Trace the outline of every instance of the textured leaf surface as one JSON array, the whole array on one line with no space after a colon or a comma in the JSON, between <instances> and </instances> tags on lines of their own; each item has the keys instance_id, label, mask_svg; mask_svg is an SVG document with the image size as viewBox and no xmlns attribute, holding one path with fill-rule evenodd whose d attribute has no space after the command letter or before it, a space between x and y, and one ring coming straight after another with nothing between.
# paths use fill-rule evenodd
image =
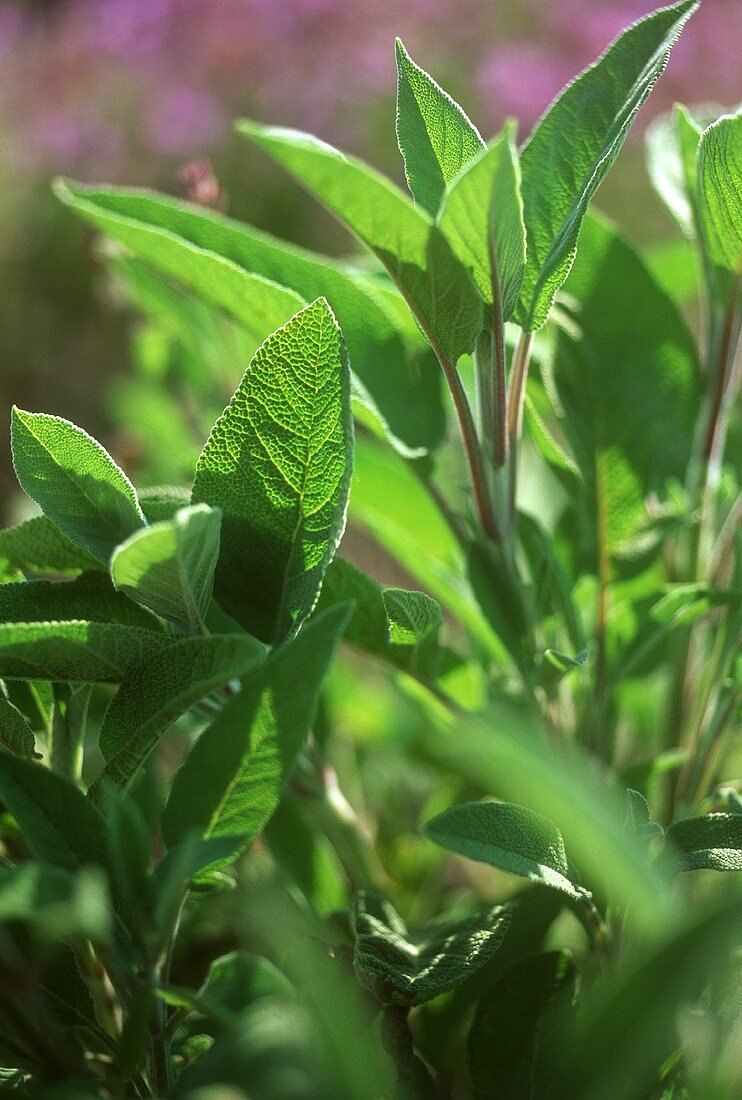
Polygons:
<instances>
[{"instance_id":1,"label":"textured leaf surface","mask_svg":"<svg viewBox=\"0 0 742 1100\"><path fill-rule=\"evenodd\" d=\"M455 362L461 355L470 351L481 328L481 304L472 281L429 216L386 179L361 162L306 134L297 131L240 122L239 130L268 153L332 211L383 263L423 327L448 358Z\"/></svg>"},{"instance_id":2,"label":"textured leaf surface","mask_svg":"<svg viewBox=\"0 0 742 1100\"><path fill-rule=\"evenodd\" d=\"M320 299L297 315L259 348L229 406L215 425L197 464L192 498L223 510L221 554L216 574L216 593L235 618L264 640L271 642L297 629L314 607L325 570L332 558L344 528L352 460L353 428L350 407L348 365L341 334L327 304Z\"/></svg>"},{"instance_id":3,"label":"textured leaf surface","mask_svg":"<svg viewBox=\"0 0 742 1100\"><path fill-rule=\"evenodd\" d=\"M116 588L163 617L197 632L201 630L211 597L214 573L219 555L221 512L204 505L195 505L178 511L172 520L160 522L137 532L115 550L111 560L111 577Z\"/></svg>"},{"instance_id":4,"label":"textured leaf surface","mask_svg":"<svg viewBox=\"0 0 742 1100\"><path fill-rule=\"evenodd\" d=\"M452 183L439 217L439 224L456 254L470 271L485 301L491 305L497 300L504 320L508 320L517 305L526 261L526 242L522 200L520 193L520 168L514 142L514 128L509 124L501 135L468 164Z\"/></svg>"},{"instance_id":5,"label":"textured leaf surface","mask_svg":"<svg viewBox=\"0 0 742 1100\"><path fill-rule=\"evenodd\" d=\"M352 919L355 936L354 965L358 979L384 1003L397 1003L410 1006L422 1004L466 980L489 961L498 949L510 924L511 912L507 906L497 906L457 921L435 924L418 936L412 937L391 903L376 895L363 892L354 900Z\"/></svg>"},{"instance_id":6,"label":"textured leaf surface","mask_svg":"<svg viewBox=\"0 0 742 1100\"><path fill-rule=\"evenodd\" d=\"M346 605L325 612L306 625L295 638L278 648L265 665L244 684L242 690L199 737L175 778L162 820L163 835L169 848L196 832L204 838L230 838L234 841L233 857L256 838L276 807L313 720L319 691L350 612ZM230 863L229 857L216 861L214 868Z\"/></svg>"},{"instance_id":7,"label":"textured leaf surface","mask_svg":"<svg viewBox=\"0 0 742 1100\"><path fill-rule=\"evenodd\" d=\"M72 580L58 582L41 580L0 584L0 623L75 620L115 623L159 631L163 629L163 624L149 612L136 606L128 599L115 591L108 577L102 572L87 572Z\"/></svg>"},{"instance_id":8,"label":"textured leaf surface","mask_svg":"<svg viewBox=\"0 0 742 1100\"><path fill-rule=\"evenodd\" d=\"M153 218L142 217L142 207L146 208L149 197L144 193L135 194L129 201L116 201L116 192L95 191L59 180L55 187L58 197L103 231L164 272L175 277L209 301L233 314L258 340L277 328L305 304L300 295L277 282L245 269L215 249L209 236L183 233L167 217L167 208L162 204Z\"/></svg>"},{"instance_id":9,"label":"textured leaf surface","mask_svg":"<svg viewBox=\"0 0 742 1100\"><path fill-rule=\"evenodd\" d=\"M103 447L83 430L63 418L45 414L34 414L15 408L12 415L11 442L14 466L21 488L39 505L46 516L77 545L88 551L106 565L114 547L145 522L133 486Z\"/></svg>"},{"instance_id":10,"label":"textured leaf surface","mask_svg":"<svg viewBox=\"0 0 742 1100\"><path fill-rule=\"evenodd\" d=\"M172 643L166 635L138 627L85 621L18 623L0 624L0 677L28 680L38 679L72 683L87 682L120 682L133 665Z\"/></svg>"},{"instance_id":11,"label":"textured leaf surface","mask_svg":"<svg viewBox=\"0 0 742 1100\"><path fill-rule=\"evenodd\" d=\"M720 871L742 871L742 815L733 813L712 813L675 822L667 831L668 847L678 870L685 871L704 869Z\"/></svg>"},{"instance_id":12,"label":"textured leaf surface","mask_svg":"<svg viewBox=\"0 0 742 1100\"><path fill-rule=\"evenodd\" d=\"M585 891L574 885L571 879L562 837L555 825L543 816L525 807L510 803L481 802L461 804L445 811L425 824L424 831L428 837L444 847L468 858L486 863L522 877L542 882L579 899Z\"/></svg>"},{"instance_id":13,"label":"textured leaf surface","mask_svg":"<svg viewBox=\"0 0 742 1100\"><path fill-rule=\"evenodd\" d=\"M661 825L651 820L650 808L647 801L641 793L629 788L626 792L626 827L634 835L641 838L650 839L656 836L662 836L664 831Z\"/></svg>"},{"instance_id":14,"label":"textured leaf surface","mask_svg":"<svg viewBox=\"0 0 742 1100\"><path fill-rule=\"evenodd\" d=\"M31 848L39 859L73 871L85 863L107 867L108 855L104 819L89 799L66 777L0 749L0 798L18 823Z\"/></svg>"},{"instance_id":15,"label":"textured leaf surface","mask_svg":"<svg viewBox=\"0 0 742 1100\"><path fill-rule=\"evenodd\" d=\"M0 684L0 745L19 757L32 758L35 754L35 739L33 731L20 710L7 699Z\"/></svg>"},{"instance_id":16,"label":"textured leaf surface","mask_svg":"<svg viewBox=\"0 0 742 1100\"><path fill-rule=\"evenodd\" d=\"M698 0L685 0L643 18L623 32L600 59L568 85L539 122L523 148L521 155L523 201L528 238L528 255L516 319L527 330L539 329L545 322L555 295L565 280L575 257L581 222L593 194L615 160L634 119L667 64L670 51L688 18L698 5Z\"/></svg>"},{"instance_id":17,"label":"textured leaf surface","mask_svg":"<svg viewBox=\"0 0 742 1100\"><path fill-rule=\"evenodd\" d=\"M232 292L221 277L201 284L196 288L205 301L226 310L261 341L305 303L326 296L347 342L358 395L376 412L402 450L416 452L439 446L446 428L438 369L428 349L411 348L376 281L351 271L321 255L311 253L235 221L161 195L123 189L67 188L79 212L93 219L112 236L120 240L120 226L139 225L149 233L166 232L175 241L182 241L180 259L167 270L182 282L192 287L192 252L194 248L221 258L233 273L230 278L243 280ZM249 281L251 274L288 287L301 298L293 297L275 323L256 309Z\"/></svg>"},{"instance_id":18,"label":"textured leaf surface","mask_svg":"<svg viewBox=\"0 0 742 1100\"><path fill-rule=\"evenodd\" d=\"M742 273L742 189L740 183L742 179L742 111L732 115L725 115L703 132L698 149L698 180L700 219L707 250L712 262L737 274Z\"/></svg>"},{"instance_id":19,"label":"textured leaf surface","mask_svg":"<svg viewBox=\"0 0 742 1100\"><path fill-rule=\"evenodd\" d=\"M478 132L459 105L422 69L410 57L401 41L396 39L397 80L397 105L396 122L398 145L403 156L408 185L417 203L435 217L446 189L456 175L483 147L484 143Z\"/></svg>"},{"instance_id":20,"label":"textured leaf surface","mask_svg":"<svg viewBox=\"0 0 742 1100\"><path fill-rule=\"evenodd\" d=\"M249 635L214 635L180 640L132 667L105 712L100 733L100 747L107 764L96 786L103 780L123 787L130 782L168 727L182 714L207 694L232 680L242 677L263 659L265 648Z\"/></svg>"},{"instance_id":21,"label":"textured leaf surface","mask_svg":"<svg viewBox=\"0 0 742 1100\"><path fill-rule=\"evenodd\" d=\"M508 968L480 999L468 1038L468 1053L476 1100L489 1100L496 1096L521 1100L543 1100L556 1094L554 1067L560 1054L566 1020L575 986L575 968L567 951L559 951L529 957Z\"/></svg>"},{"instance_id":22,"label":"textured leaf surface","mask_svg":"<svg viewBox=\"0 0 742 1100\"><path fill-rule=\"evenodd\" d=\"M585 513L594 515L594 528L578 539L586 548L603 539L611 552L634 533L645 514L645 500L651 492L661 493L670 478L684 478L698 409L698 372L694 340L674 303L659 287L632 248L605 223L591 216L583 224L580 254L565 289L579 332L559 330L553 377L563 414L562 422L591 499Z\"/></svg>"},{"instance_id":23,"label":"textured leaf surface","mask_svg":"<svg viewBox=\"0 0 742 1100\"><path fill-rule=\"evenodd\" d=\"M695 128L695 122L683 107L676 105L675 109L657 117L647 129L645 141L647 162L650 178L658 194L686 236L692 240L696 233L695 197L696 169L696 151L701 130ZM691 128L693 133L692 154L693 171L689 174L687 162L688 132Z\"/></svg>"},{"instance_id":24,"label":"textured leaf surface","mask_svg":"<svg viewBox=\"0 0 742 1100\"><path fill-rule=\"evenodd\" d=\"M78 547L62 533L54 523L45 516L36 516L13 527L0 531L0 575L7 570L18 570L29 575L38 574L53 574L57 575L74 574L86 570L102 568L93 555Z\"/></svg>"}]
</instances>

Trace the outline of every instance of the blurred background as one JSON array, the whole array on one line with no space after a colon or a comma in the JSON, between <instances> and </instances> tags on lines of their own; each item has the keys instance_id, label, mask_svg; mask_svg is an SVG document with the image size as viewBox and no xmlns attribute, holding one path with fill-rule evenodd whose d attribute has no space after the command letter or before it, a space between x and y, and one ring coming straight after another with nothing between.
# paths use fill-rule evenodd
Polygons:
<instances>
[{"instance_id":1,"label":"blurred background","mask_svg":"<svg viewBox=\"0 0 742 1100\"><path fill-rule=\"evenodd\" d=\"M512 114L519 119L521 139L562 85L599 54L620 29L657 5L648 0L413 0L135 0L0 0L0 443L0 516L10 518L13 481L5 428L11 403L67 416L99 436L123 463L135 444L117 424L115 380L128 370L128 319L107 288L89 233L50 193L53 176L151 186L211 204L292 240L339 255L351 248L347 237L310 201L265 161L253 163L247 146L231 134L231 120L239 115L308 129L403 180L394 138L394 35L400 34L414 57L457 97L487 138ZM673 232L646 180L640 131L675 100L732 103L739 92L739 45L742 40L742 4L737 0L704 0L598 200L632 238L648 245Z\"/></svg>"}]
</instances>

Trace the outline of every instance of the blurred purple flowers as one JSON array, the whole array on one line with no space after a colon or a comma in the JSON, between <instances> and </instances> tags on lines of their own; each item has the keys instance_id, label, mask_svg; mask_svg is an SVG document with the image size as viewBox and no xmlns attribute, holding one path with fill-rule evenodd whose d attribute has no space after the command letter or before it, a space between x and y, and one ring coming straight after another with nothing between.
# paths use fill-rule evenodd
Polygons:
<instances>
[{"instance_id":1,"label":"blurred purple flowers","mask_svg":"<svg viewBox=\"0 0 742 1100\"><path fill-rule=\"evenodd\" d=\"M163 162L210 154L227 136L231 117L240 111L312 129L333 140L362 148L381 100L388 111L393 79L393 36L400 32L417 58L452 84L486 133L493 132L507 115L515 114L526 129L565 82L596 56L623 26L655 6L650 0L511 0L489 5L466 0L410 0L402 6L392 0L289 0L64 0L52 5L30 5L19 0L0 0L0 135L14 171L37 177L60 171L98 177L152 179L161 174ZM742 10L739 0L706 0L679 46L652 105L653 112L677 98L715 98L728 103L735 98Z\"/></svg>"}]
</instances>

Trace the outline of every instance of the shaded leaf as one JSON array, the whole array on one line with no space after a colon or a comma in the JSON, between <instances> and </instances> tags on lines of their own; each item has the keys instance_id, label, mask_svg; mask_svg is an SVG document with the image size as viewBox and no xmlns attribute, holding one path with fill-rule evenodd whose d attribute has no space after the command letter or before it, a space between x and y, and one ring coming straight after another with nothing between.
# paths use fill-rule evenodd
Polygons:
<instances>
[{"instance_id":1,"label":"shaded leaf","mask_svg":"<svg viewBox=\"0 0 742 1100\"><path fill-rule=\"evenodd\" d=\"M166 635L138 627L117 624L81 621L0 624L0 677L27 680L37 679L71 683L90 682L120 682L133 665L151 656L172 643Z\"/></svg>"},{"instance_id":2,"label":"shaded leaf","mask_svg":"<svg viewBox=\"0 0 742 1100\"><path fill-rule=\"evenodd\" d=\"M720 871L742 871L742 815L734 813L713 813L674 822L667 830L667 857L678 871L705 869Z\"/></svg>"},{"instance_id":3,"label":"shaded leaf","mask_svg":"<svg viewBox=\"0 0 742 1100\"><path fill-rule=\"evenodd\" d=\"M100 444L79 427L57 416L29 413L14 407L12 414L11 441L14 467L21 487L68 538L105 564L116 545L145 523L134 488L126 476Z\"/></svg>"},{"instance_id":4,"label":"shaded leaf","mask_svg":"<svg viewBox=\"0 0 742 1100\"><path fill-rule=\"evenodd\" d=\"M21 571L27 574L73 574L102 567L94 556L77 546L46 516L36 516L10 528L0 531L0 573L11 569Z\"/></svg>"},{"instance_id":5,"label":"shaded leaf","mask_svg":"<svg viewBox=\"0 0 742 1100\"><path fill-rule=\"evenodd\" d=\"M38 580L0 584L0 623L22 623L81 620L104 623L114 623L160 632L164 625L154 616L115 591L108 577L102 572L90 571L70 580L58 581Z\"/></svg>"},{"instance_id":6,"label":"shaded leaf","mask_svg":"<svg viewBox=\"0 0 742 1100\"><path fill-rule=\"evenodd\" d=\"M79 870L73 875L57 866L29 862L12 868L0 868L0 921L20 921L32 928L35 934L54 943L74 937L82 937L101 943L109 942L110 933L109 903L104 879L96 868L86 868Z\"/></svg>"},{"instance_id":7,"label":"shaded leaf","mask_svg":"<svg viewBox=\"0 0 742 1100\"><path fill-rule=\"evenodd\" d=\"M19 709L8 699L0 684L0 744L15 755L26 758L32 758L37 755L35 751L35 737L32 729Z\"/></svg>"},{"instance_id":8,"label":"shaded leaf","mask_svg":"<svg viewBox=\"0 0 742 1100\"><path fill-rule=\"evenodd\" d=\"M664 836L664 830L660 824L652 820L649 806L647 801L641 793L628 787L626 793L626 827L634 835L641 838L650 839L656 836Z\"/></svg>"}]
</instances>

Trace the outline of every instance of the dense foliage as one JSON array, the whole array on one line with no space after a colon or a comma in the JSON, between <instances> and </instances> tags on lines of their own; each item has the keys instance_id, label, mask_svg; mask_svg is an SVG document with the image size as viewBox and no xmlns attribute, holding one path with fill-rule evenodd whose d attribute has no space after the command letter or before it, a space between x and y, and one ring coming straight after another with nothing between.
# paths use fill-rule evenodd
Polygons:
<instances>
[{"instance_id":1,"label":"dense foliage","mask_svg":"<svg viewBox=\"0 0 742 1100\"><path fill-rule=\"evenodd\" d=\"M519 150L513 123L487 145L465 113L398 43L397 136L412 200L366 164L300 132L239 122L238 133L277 161L349 228L366 249L354 262L330 261L201 208L148 192L58 182L57 195L107 236L106 263L138 315L127 417L134 410L148 464L139 491L98 441L65 419L13 409L12 448L17 481L41 513L0 534L0 960L0 1058L4 1089L27 1097L427 1097L730 1100L739 1092L740 968L733 949L742 907L733 871L742 869L742 802L733 732L740 713L742 601L735 413L742 262L742 115L679 108L649 131L649 173L686 239L670 267L652 268L589 204L697 3L684 0L638 21L558 97ZM345 521L385 550L399 586L385 587L344 556ZM677 303L689 280L699 290L701 351ZM222 413L239 364L250 362Z\"/></svg>"}]
</instances>

